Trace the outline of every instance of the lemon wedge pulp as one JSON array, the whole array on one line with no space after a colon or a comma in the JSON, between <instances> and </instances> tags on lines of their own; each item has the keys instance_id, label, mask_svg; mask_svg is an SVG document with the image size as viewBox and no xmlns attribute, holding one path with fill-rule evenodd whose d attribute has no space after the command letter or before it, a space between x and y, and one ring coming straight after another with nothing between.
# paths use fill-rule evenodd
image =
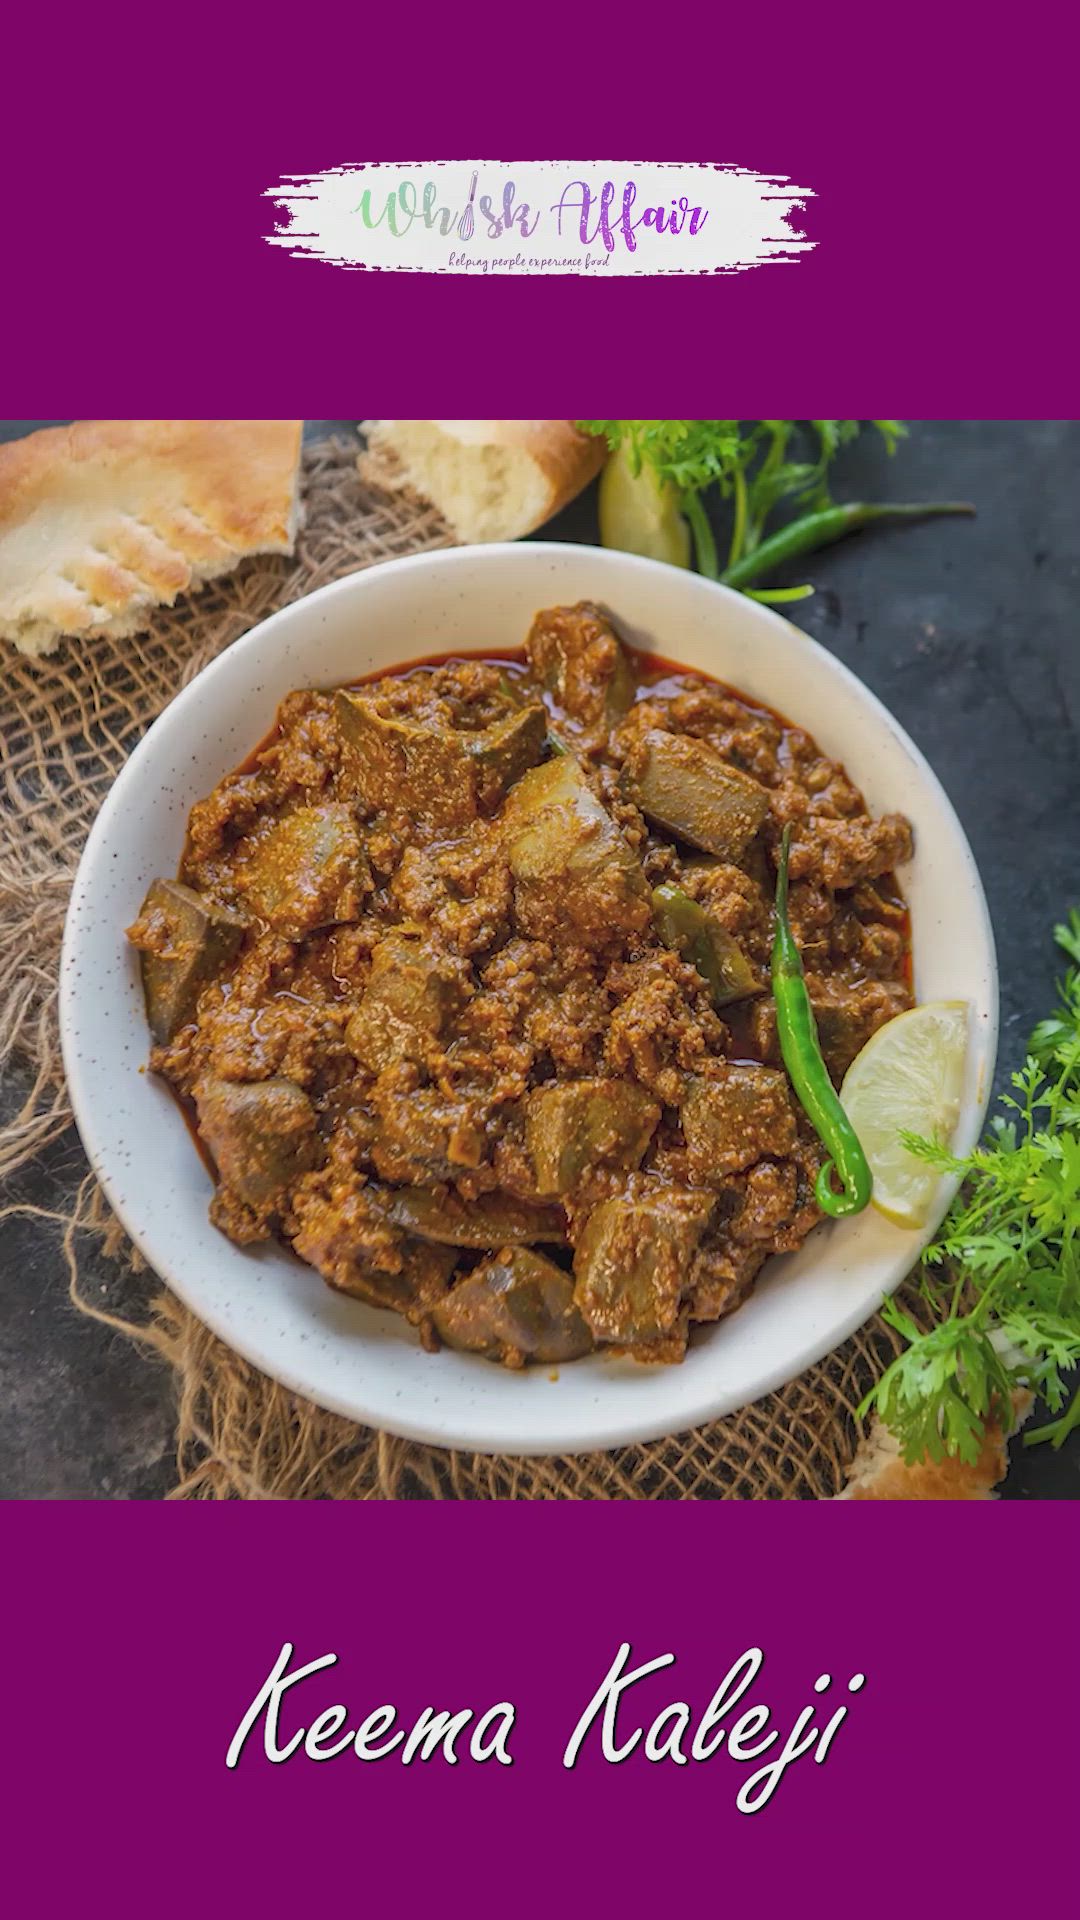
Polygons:
<instances>
[{"instance_id":1,"label":"lemon wedge pulp","mask_svg":"<svg viewBox=\"0 0 1080 1920\"><path fill-rule=\"evenodd\" d=\"M644 467L634 475L625 446L620 446L607 460L601 476L599 492L599 519L602 544L686 568L690 563L690 531L679 510L675 489L659 482L651 470Z\"/></svg>"},{"instance_id":2,"label":"lemon wedge pulp","mask_svg":"<svg viewBox=\"0 0 1080 1920\"><path fill-rule=\"evenodd\" d=\"M940 1001L920 1005L895 1017L873 1034L849 1068L840 1091L840 1100L861 1142L873 1175L873 1205L895 1224L911 1229L923 1227L928 1221L941 1176L937 1169L908 1152L901 1137L905 1131L931 1139L946 1148L951 1142L959 1116L964 1085L969 1006L963 1001Z\"/></svg>"}]
</instances>

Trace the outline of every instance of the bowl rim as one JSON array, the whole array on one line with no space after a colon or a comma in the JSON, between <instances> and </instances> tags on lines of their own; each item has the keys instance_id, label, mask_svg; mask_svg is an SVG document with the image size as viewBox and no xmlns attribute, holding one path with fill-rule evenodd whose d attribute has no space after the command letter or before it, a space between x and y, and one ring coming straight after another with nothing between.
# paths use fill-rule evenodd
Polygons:
<instances>
[{"instance_id":1,"label":"bowl rim","mask_svg":"<svg viewBox=\"0 0 1080 1920\"><path fill-rule=\"evenodd\" d=\"M600 1451L675 1436L720 1417L733 1416L794 1379L836 1349L876 1312L889 1287L829 1323L826 1334L811 1340L794 1372L789 1358L757 1369L745 1392L709 1407L696 1400L683 1419L593 1419L587 1438L575 1443L556 1425L523 1438L498 1435L487 1441L448 1428L445 1419L428 1417L424 1406L393 1414L358 1411L356 1398L311 1383L298 1356L270 1357L264 1347L243 1344L230 1320L186 1285L184 1274L155 1247L153 1232L133 1219L99 1128L95 1104L74 1039L80 906L114 821L149 766L164 732L210 697L218 678L249 654L253 663L268 631L291 627L334 599L356 593L359 583L391 571L405 575L520 556L537 559L594 554L625 569L628 582L637 570L693 581L746 611L746 597L720 583L673 569L665 563L587 543L528 540L452 546L377 562L320 586L274 610L215 655L173 698L149 726L119 772L99 810L80 856L66 913L60 964L59 1017L61 1052L74 1119L91 1168L124 1229L150 1267L222 1342L287 1388L359 1424L368 1424L416 1442L483 1453L535 1456ZM981 877L960 818L925 755L880 698L850 668L813 637L761 602L750 602L756 619L792 635L857 696L909 757L946 823L978 906L977 934L986 968L988 1000L983 1073L976 1095L962 1114L982 1129L992 1090L999 1035L1000 987L994 933ZM936 1229L936 1224L911 1236L911 1268Z\"/></svg>"}]
</instances>

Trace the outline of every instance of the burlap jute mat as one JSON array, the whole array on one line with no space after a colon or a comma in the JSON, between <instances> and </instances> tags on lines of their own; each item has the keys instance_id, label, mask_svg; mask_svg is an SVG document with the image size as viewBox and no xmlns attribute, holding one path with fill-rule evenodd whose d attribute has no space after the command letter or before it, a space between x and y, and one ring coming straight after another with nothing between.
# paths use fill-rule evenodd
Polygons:
<instances>
[{"instance_id":1,"label":"burlap jute mat","mask_svg":"<svg viewBox=\"0 0 1080 1920\"><path fill-rule=\"evenodd\" d=\"M0 1133L0 1179L28 1164L72 1123L60 1061L56 1013L58 959L68 893L83 843L105 793L149 722L205 663L270 611L335 578L384 559L451 544L448 531L432 510L407 496L383 492L356 472L355 446L324 441L305 456L306 525L294 560L261 559L155 620L152 631L128 641L62 649L52 660L30 662L3 648L0 717L3 768L0 804L0 1070L29 1071L29 1093ZM218 1341L144 1270L143 1313L133 1318L108 1312L80 1292L80 1249L95 1235L108 1255L136 1270L142 1265L89 1173L69 1210L19 1209L40 1214L43 1232L60 1230L74 1305L161 1355L175 1371L178 1397L177 1495L190 1497L695 1498L829 1497L838 1491L857 1440L854 1409L897 1346L878 1317L820 1365L749 1409L689 1434L608 1454L531 1460L449 1453L360 1428L287 1393Z\"/></svg>"}]
</instances>

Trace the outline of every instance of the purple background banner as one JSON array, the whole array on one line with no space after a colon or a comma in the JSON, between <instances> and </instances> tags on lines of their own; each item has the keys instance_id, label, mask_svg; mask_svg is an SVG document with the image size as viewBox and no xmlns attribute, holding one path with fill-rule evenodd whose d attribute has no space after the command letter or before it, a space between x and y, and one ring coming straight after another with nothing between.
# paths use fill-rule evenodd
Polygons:
<instances>
[{"instance_id":1,"label":"purple background banner","mask_svg":"<svg viewBox=\"0 0 1080 1920\"><path fill-rule=\"evenodd\" d=\"M3 414L10 416L269 416L657 414L991 416L1080 414L1074 224L1076 15L1048 7L998 24L985 7L913 0L900 12L853 6L600 14L583 6L307 10L286 19L194 0L180 12L18 9L4 28ZM6 1506L3 1515L5 1905L21 1915L103 1904L116 1916L357 1908L665 1912L750 1898L759 1913L865 1906L883 1918L1062 1900L1075 1803L1077 1529L1071 1509L1053 1505L876 1508L656 1505L625 1507ZM816 248L799 261L725 277L477 279L349 272L266 245L279 177L378 159L592 157L720 162L788 176L815 190L801 222ZM834 1676L818 1719L850 1701L824 1766L796 1760L761 1813L741 1816L735 1797L754 1765L602 1760L593 1732L573 1772L560 1764L565 1742L624 1639L636 1664L672 1651L678 1662L627 1696L627 1731L682 1698L698 1717L738 1656L759 1645L766 1662L739 1709L763 1701L784 1740L821 1673ZM386 1701L406 1727L421 1708L516 1704L512 1764L265 1761L254 1733L234 1773L224 1767L231 1734L287 1639L302 1663L335 1651L339 1663L289 1697L286 1731L340 1699L351 1727Z\"/></svg>"},{"instance_id":2,"label":"purple background banner","mask_svg":"<svg viewBox=\"0 0 1080 1920\"><path fill-rule=\"evenodd\" d=\"M49 8L18 8L5 23L4 393L6 415L461 415L683 414L993 416L1080 413L1072 214L1066 184L1074 175L1076 9L1046 7L1002 21L982 6L914 0L900 10L715 7L639 16L555 3L538 15L483 1L463 12L326 6L295 12L277 29L266 15L195 0L166 32L141 5L68 14L62 35ZM800 260L724 277L471 279L347 271L266 245L274 211L264 192L282 177L371 160L594 157L719 162L786 176L815 190L804 224L817 249Z\"/></svg>"},{"instance_id":3,"label":"purple background banner","mask_svg":"<svg viewBox=\"0 0 1080 1920\"><path fill-rule=\"evenodd\" d=\"M1074 1516L1062 1507L653 1506L8 1507L4 1513L5 1903L16 1914L81 1911L89 1888L114 1915L327 1910L344 1896L359 1911L525 1914L723 1910L740 1897L767 1914L867 1907L882 1917L1017 1907L1036 1883L1044 1907L1064 1893L1076 1794L1075 1731L1080 1653L1070 1622L1080 1565ZM739 1709L765 1702L784 1741L822 1672L834 1676L819 1721L846 1699L851 1710L821 1767L810 1753L791 1764L766 1807L749 1818L735 1810L736 1792L754 1769L719 1753L702 1762L604 1761L592 1731L572 1772L561 1765L565 1744L624 1639L639 1664L671 1651L677 1665L642 1681L620 1706L620 1739L680 1698L699 1716L739 1655L758 1645L765 1663ZM348 1728L387 1702L407 1727L421 1709L515 1703L511 1765L356 1759L266 1761L257 1726L232 1772L224 1764L232 1735L287 1639L299 1665L334 1651L339 1664L303 1683L282 1706L282 1739L336 1701L349 1707ZM867 1683L854 1699L845 1684L858 1671Z\"/></svg>"}]
</instances>

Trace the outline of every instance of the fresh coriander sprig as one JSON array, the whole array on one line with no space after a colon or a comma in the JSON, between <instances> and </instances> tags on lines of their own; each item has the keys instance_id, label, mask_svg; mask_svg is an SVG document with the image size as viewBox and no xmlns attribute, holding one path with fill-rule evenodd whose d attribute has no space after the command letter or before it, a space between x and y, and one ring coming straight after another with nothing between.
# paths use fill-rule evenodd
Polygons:
<instances>
[{"instance_id":1,"label":"fresh coriander sprig","mask_svg":"<svg viewBox=\"0 0 1080 1920\"><path fill-rule=\"evenodd\" d=\"M991 1418L1008 1423L1011 1393L1022 1386L1037 1392L1055 1412L1067 1400L1066 1374L1080 1363L1080 910L1055 929L1055 938L1072 962L1059 984L1057 1010L1036 1027L1025 1064L1014 1073L982 1145L959 1159L931 1142L906 1136L907 1147L942 1170L960 1174L963 1183L938 1235L923 1255L919 1290L936 1323L923 1332L895 1301L885 1302L884 1316L908 1343L861 1405L860 1416L872 1406L897 1437L906 1460L953 1455L974 1462ZM1080 1393L1063 1417L1025 1436L1026 1445L1048 1440L1057 1447L1080 1422Z\"/></svg>"},{"instance_id":2,"label":"fresh coriander sprig","mask_svg":"<svg viewBox=\"0 0 1080 1920\"><path fill-rule=\"evenodd\" d=\"M756 584L787 562L817 550L874 521L974 511L963 503L900 505L856 503L836 508L829 492L828 471L840 447L856 437L863 423L857 420L765 421L649 420L640 421L577 421L584 432L601 436L643 492L643 519L650 529L649 544L636 550L655 553L656 494L671 499L690 527L698 570L765 601L785 602L805 597L813 588L805 586L770 589ZM731 528L725 564L721 563L705 499L712 488L731 503ZM907 431L903 421L883 420L869 423L879 431L890 454ZM784 501L798 507L797 516L777 527L770 524ZM674 548L663 557L686 561Z\"/></svg>"}]
</instances>

